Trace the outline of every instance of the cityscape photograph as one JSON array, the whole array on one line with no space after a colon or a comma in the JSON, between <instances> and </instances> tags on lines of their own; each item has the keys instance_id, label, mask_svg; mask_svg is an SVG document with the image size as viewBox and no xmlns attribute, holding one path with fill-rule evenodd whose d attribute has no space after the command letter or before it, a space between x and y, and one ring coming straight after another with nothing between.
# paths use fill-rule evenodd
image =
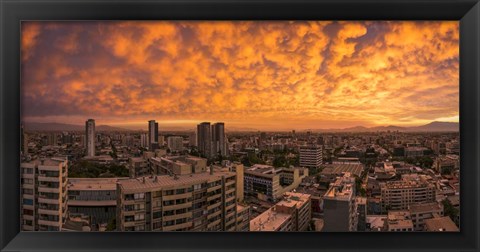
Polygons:
<instances>
[{"instance_id":1,"label":"cityscape photograph","mask_svg":"<svg viewBox=\"0 0 480 252\"><path fill-rule=\"evenodd\" d=\"M291 232L459 232L460 226L459 48L459 21L22 21L21 26L21 93L20 152L20 230L25 231L117 232L133 231L244 232L286 231Z\"/></svg>"}]
</instances>

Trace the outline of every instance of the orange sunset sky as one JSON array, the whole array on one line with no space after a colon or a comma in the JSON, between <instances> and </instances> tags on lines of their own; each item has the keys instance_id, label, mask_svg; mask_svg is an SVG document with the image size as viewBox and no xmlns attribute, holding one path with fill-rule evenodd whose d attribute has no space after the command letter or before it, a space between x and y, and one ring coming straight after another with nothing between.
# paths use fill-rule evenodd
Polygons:
<instances>
[{"instance_id":1,"label":"orange sunset sky","mask_svg":"<svg viewBox=\"0 0 480 252\"><path fill-rule=\"evenodd\" d=\"M148 119L156 119L161 127L192 127L202 121L224 121L227 127L239 127L263 130L320 129L386 125L410 126L426 124L432 121L458 121L459 111L459 23L455 21L413 22L384 21L344 22L322 21L316 22L260 21L234 22L177 21L133 22L22 22L22 120L29 122L51 122L82 124L89 118L96 119L97 125L106 124L117 127L146 129Z\"/></svg>"}]
</instances>

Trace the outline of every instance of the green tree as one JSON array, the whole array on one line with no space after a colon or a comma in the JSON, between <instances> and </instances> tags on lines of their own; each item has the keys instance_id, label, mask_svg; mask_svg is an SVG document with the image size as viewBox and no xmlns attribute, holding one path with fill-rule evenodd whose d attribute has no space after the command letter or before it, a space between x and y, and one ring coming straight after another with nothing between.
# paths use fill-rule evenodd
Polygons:
<instances>
[{"instance_id":1,"label":"green tree","mask_svg":"<svg viewBox=\"0 0 480 252\"><path fill-rule=\"evenodd\" d=\"M442 203L444 207L444 214L445 216L449 216L452 220L455 220L459 213L459 210L453 206L449 199L444 199L442 202Z\"/></svg>"},{"instance_id":2,"label":"green tree","mask_svg":"<svg viewBox=\"0 0 480 252\"><path fill-rule=\"evenodd\" d=\"M115 231L116 229L116 218L111 218L113 219L110 219L107 225L106 230L107 231Z\"/></svg>"}]
</instances>

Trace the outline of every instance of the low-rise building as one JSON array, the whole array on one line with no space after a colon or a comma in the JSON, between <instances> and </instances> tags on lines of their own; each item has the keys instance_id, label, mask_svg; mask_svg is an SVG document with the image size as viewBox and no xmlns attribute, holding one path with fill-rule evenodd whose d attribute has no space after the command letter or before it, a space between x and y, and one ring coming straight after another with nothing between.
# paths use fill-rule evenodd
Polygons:
<instances>
[{"instance_id":1,"label":"low-rise building","mask_svg":"<svg viewBox=\"0 0 480 252\"><path fill-rule=\"evenodd\" d=\"M402 231L412 231L414 230L413 223L411 219L410 212L401 210L399 211L389 211L387 217L387 230L389 231L393 231L397 232Z\"/></svg>"},{"instance_id":2,"label":"low-rise building","mask_svg":"<svg viewBox=\"0 0 480 252\"><path fill-rule=\"evenodd\" d=\"M445 216L443 217L438 217L430 219L425 220L425 229L426 231L435 232L457 232L460 230L459 229L449 216Z\"/></svg>"},{"instance_id":3,"label":"low-rise building","mask_svg":"<svg viewBox=\"0 0 480 252\"><path fill-rule=\"evenodd\" d=\"M292 190L299 186L302 181L302 179L308 176L308 169L299 167L291 168L277 168L267 165L259 165L257 164L249 168L246 168L244 172L244 184L245 194L252 195L264 200L275 202L282 198L284 193Z\"/></svg>"},{"instance_id":4,"label":"low-rise building","mask_svg":"<svg viewBox=\"0 0 480 252\"><path fill-rule=\"evenodd\" d=\"M308 229L311 219L311 199L309 194L305 194L288 192L284 194L284 199L280 201L266 211L250 221L250 231L305 231Z\"/></svg>"},{"instance_id":5,"label":"low-rise building","mask_svg":"<svg viewBox=\"0 0 480 252\"><path fill-rule=\"evenodd\" d=\"M409 205L423 203L435 202L436 196L435 185L433 184L424 177L420 176L407 176L403 175L401 181L391 181L380 183L381 195L382 211L395 210L404 210L408 209Z\"/></svg>"},{"instance_id":6,"label":"low-rise building","mask_svg":"<svg viewBox=\"0 0 480 252\"><path fill-rule=\"evenodd\" d=\"M424 231L425 229L425 220L430 219L435 217L439 217L444 215L443 209L443 205L440 204L436 202L432 202L428 203L416 204L409 205L409 209L411 216L412 221L414 225L414 230L417 231Z\"/></svg>"}]
</instances>

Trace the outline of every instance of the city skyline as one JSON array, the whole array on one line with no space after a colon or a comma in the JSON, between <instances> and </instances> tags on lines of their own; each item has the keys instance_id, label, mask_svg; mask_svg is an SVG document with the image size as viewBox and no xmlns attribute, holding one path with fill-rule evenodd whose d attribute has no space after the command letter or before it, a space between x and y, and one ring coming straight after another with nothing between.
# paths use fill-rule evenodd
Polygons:
<instances>
[{"instance_id":1,"label":"city skyline","mask_svg":"<svg viewBox=\"0 0 480 252\"><path fill-rule=\"evenodd\" d=\"M107 125L126 128L138 127L153 118L168 127L191 127L203 121L222 121L232 128L244 127L262 130L273 130L346 128L356 126L417 126L436 121L458 122L459 87L458 66L459 57L458 22L329 22L195 22L22 22L22 119L26 121L67 123L80 125L88 118L93 118Z\"/></svg>"}]
</instances>

